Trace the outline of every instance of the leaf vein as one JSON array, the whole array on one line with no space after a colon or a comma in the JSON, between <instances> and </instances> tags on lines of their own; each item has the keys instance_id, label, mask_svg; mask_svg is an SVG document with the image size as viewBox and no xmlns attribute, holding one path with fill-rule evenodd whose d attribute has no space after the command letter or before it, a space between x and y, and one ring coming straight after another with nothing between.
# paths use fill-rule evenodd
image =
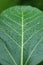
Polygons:
<instances>
[{"instance_id":1,"label":"leaf vein","mask_svg":"<svg viewBox=\"0 0 43 65\"><path fill-rule=\"evenodd\" d=\"M42 37L34 47L32 51L28 57L25 63L25 65L27 65L27 64L33 53L36 49L39 44L43 39Z\"/></svg>"},{"instance_id":2,"label":"leaf vein","mask_svg":"<svg viewBox=\"0 0 43 65\"><path fill-rule=\"evenodd\" d=\"M18 23L11 18L7 15L4 15L5 17L14 23L18 24L20 26L22 25Z\"/></svg>"},{"instance_id":3,"label":"leaf vein","mask_svg":"<svg viewBox=\"0 0 43 65\"><path fill-rule=\"evenodd\" d=\"M37 22L37 23L30 27L29 28L29 29L26 30L25 33L30 30L31 30L31 28L36 27L34 26L39 25L40 22Z\"/></svg>"},{"instance_id":4,"label":"leaf vein","mask_svg":"<svg viewBox=\"0 0 43 65\"><path fill-rule=\"evenodd\" d=\"M39 30L32 34L27 40L27 41L24 42L24 45L26 45L29 40L33 38L31 37L34 37L39 31L43 30L43 28Z\"/></svg>"},{"instance_id":5,"label":"leaf vein","mask_svg":"<svg viewBox=\"0 0 43 65\"><path fill-rule=\"evenodd\" d=\"M0 29L3 33L4 31L4 34L10 38L17 46L21 48L21 47L12 37L8 34L1 28Z\"/></svg>"},{"instance_id":6,"label":"leaf vein","mask_svg":"<svg viewBox=\"0 0 43 65\"><path fill-rule=\"evenodd\" d=\"M22 35L14 29L8 24L3 21L2 22L15 32L20 36Z\"/></svg>"},{"instance_id":7,"label":"leaf vein","mask_svg":"<svg viewBox=\"0 0 43 65\"><path fill-rule=\"evenodd\" d=\"M33 21L28 22L25 24L23 25L25 26L29 23L31 23L38 19L40 16L37 16L37 17L32 20ZM28 17L28 19L29 19L29 18Z\"/></svg>"}]
</instances>

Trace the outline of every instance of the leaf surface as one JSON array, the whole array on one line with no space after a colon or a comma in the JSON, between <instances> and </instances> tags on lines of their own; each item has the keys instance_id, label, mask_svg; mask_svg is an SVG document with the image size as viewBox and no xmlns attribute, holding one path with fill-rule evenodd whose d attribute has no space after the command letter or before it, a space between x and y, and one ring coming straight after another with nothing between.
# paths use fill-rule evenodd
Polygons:
<instances>
[{"instance_id":1,"label":"leaf surface","mask_svg":"<svg viewBox=\"0 0 43 65\"><path fill-rule=\"evenodd\" d=\"M43 62L43 12L36 8L29 6L14 6L16 7L12 7L3 12L0 16L0 63L4 65L35 65L41 62L42 60Z\"/></svg>"}]
</instances>

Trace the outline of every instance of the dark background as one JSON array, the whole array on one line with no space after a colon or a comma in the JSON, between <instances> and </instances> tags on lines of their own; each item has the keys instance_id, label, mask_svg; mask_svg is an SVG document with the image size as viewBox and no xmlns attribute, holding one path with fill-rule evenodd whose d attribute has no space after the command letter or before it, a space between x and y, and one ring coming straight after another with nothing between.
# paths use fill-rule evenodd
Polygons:
<instances>
[{"instance_id":1,"label":"dark background","mask_svg":"<svg viewBox=\"0 0 43 65\"><path fill-rule=\"evenodd\" d=\"M19 5L30 5L38 8L42 10L43 10L43 0L0 0L0 13L7 8L12 6Z\"/></svg>"},{"instance_id":2,"label":"dark background","mask_svg":"<svg viewBox=\"0 0 43 65\"><path fill-rule=\"evenodd\" d=\"M4 10L12 6L21 5L27 5L25 6L29 5L33 6L37 8L38 8L43 11L43 0L0 0L0 13ZM43 65L43 61L38 64L36 65ZM0 63L0 65L1 65L1 64Z\"/></svg>"}]
</instances>

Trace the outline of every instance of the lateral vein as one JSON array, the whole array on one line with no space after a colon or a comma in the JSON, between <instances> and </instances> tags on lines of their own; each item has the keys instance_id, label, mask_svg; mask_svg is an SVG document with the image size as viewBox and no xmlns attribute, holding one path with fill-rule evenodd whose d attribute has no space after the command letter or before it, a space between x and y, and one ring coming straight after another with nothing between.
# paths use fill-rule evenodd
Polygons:
<instances>
[{"instance_id":1,"label":"lateral vein","mask_svg":"<svg viewBox=\"0 0 43 65\"><path fill-rule=\"evenodd\" d=\"M5 44L4 45L4 46L10 57L14 63L16 65L17 65L16 61L15 60L10 52L7 48Z\"/></svg>"},{"instance_id":2,"label":"lateral vein","mask_svg":"<svg viewBox=\"0 0 43 65\"><path fill-rule=\"evenodd\" d=\"M27 59L25 63L25 65L27 65L27 64L33 53L36 49L42 40L43 38L41 38L35 46L30 54Z\"/></svg>"}]
</instances>

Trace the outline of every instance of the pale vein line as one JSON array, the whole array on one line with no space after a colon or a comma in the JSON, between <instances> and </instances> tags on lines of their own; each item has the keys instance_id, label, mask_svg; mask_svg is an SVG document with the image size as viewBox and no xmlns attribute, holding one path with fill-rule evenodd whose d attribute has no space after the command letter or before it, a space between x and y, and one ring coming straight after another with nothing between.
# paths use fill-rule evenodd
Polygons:
<instances>
[{"instance_id":1,"label":"pale vein line","mask_svg":"<svg viewBox=\"0 0 43 65\"><path fill-rule=\"evenodd\" d=\"M4 43L4 47L12 60L13 61L15 65L17 65L17 64L14 58L8 49Z\"/></svg>"},{"instance_id":2,"label":"pale vein line","mask_svg":"<svg viewBox=\"0 0 43 65\"><path fill-rule=\"evenodd\" d=\"M27 20L33 18L38 15L40 15L38 13L28 18L27 18L23 20Z\"/></svg>"},{"instance_id":3,"label":"pale vein line","mask_svg":"<svg viewBox=\"0 0 43 65\"><path fill-rule=\"evenodd\" d=\"M15 21L7 15L4 15L6 18L15 23L19 25L20 26L22 25L20 24L19 23Z\"/></svg>"},{"instance_id":4,"label":"pale vein line","mask_svg":"<svg viewBox=\"0 0 43 65\"><path fill-rule=\"evenodd\" d=\"M4 47L8 53L10 57L14 63L16 65L17 65L14 59L7 46L5 41L1 38L2 41L4 41ZM11 65L8 61L2 58L0 59L4 61L5 61L10 65Z\"/></svg>"},{"instance_id":5,"label":"pale vein line","mask_svg":"<svg viewBox=\"0 0 43 65\"><path fill-rule=\"evenodd\" d=\"M18 12L17 14L13 13L11 13L11 16L15 16L19 18L21 18L18 14L17 16ZM6 15L8 15L7 13Z\"/></svg>"},{"instance_id":6,"label":"pale vein line","mask_svg":"<svg viewBox=\"0 0 43 65\"><path fill-rule=\"evenodd\" d=\"M23 65L23 11L22 13L22 41L21 52L21 65Z\"/></svg>"},{"instance_id":7,"label":"pale vein line","mask_svg":"<svg viewBox=\"0 0 43 65\"><path fill-rule=\"evenodd\" d=\"M1 28L0 29L1 31L13 41L17 46L21 48L21 47L12 37L8 34Z\"/></svg>"},{"instance_id":8,"label":"pale vein line","mask_svg":"<svg viewBox=\"0 0 43 65\"><path fill-rule=\"evenodd\" d=\"M27 65L28 62L32 55L36 49L37 47L43 39L42 37L34 47L32 51L28 57L25 63L25 65Z\"/></svg>"},{"instance_id":9,"label":"pale vein line","mask_svg":"<svg viewBox=\"0 0 43 65\"><path fill-rule=\"evenodd\" d=\"M30 30L31 30L31 28L36 26L37 24L38 26L40 22L37 22L37 23L30 27L25 31L25 33Z\"/></svg>"},{"instance_id":10,"label":"pale vein line","mask_svg":"<svg viewBox=\"0 0 43 65\"><path fill-rule=\"evenodd\" d=\"M23 20L28 20L30 18L30 19L35 17L40 14L38 13L36 14L28 18L27 18Z\"/></svg>"},{"instance_id":11,"label":"pale vein line","mask_svg":"<svg viewBox=\"0 0 43 65\"><path fill-rule=\"evenodd\" d=\"M6 22L2 21L2 22L10 28L20 36L22 35L14 29L8 24Z\"/></svg>"},{"instance_id":12,"label":"pale vein line","mask_svg":"<svg viewBox=\"0 0 43 65\"><path fill-rule=\"evenodd\" d=\"M34 22L34 20L36 20L41 16L37 16L37 17L32 20L33 21L28 22L25 24L23 25L25 26L29 23ZM29 19L29 18L28 17L28 19Z\"/></svg>"},{"instance_id":13,"label":"pale vein line","mask_svg":"<svg viewBox=\"0 0 43 65\"><path fill-rule=\"evenodd\" d=\"M35 12L35 10L32 10L32 11L24 15L24 17L31 14L33 11L36 13L35 15L39 14L40 13L42 12L36 12L38 11Z\"/></svg>"},{"instance_id":14,"label":"pale vein line","mask_svg":"<svg viewBox=\"0 0 43 65\"><path fill-rule=\"evenodd\" d=\"M39 30L34 33L29 37L27 41L25 41L24 45L26 45L29 40L33 38L31 37L33 37L39 32L43 29L43 28Z\"/></svg>"}]
</instances>

